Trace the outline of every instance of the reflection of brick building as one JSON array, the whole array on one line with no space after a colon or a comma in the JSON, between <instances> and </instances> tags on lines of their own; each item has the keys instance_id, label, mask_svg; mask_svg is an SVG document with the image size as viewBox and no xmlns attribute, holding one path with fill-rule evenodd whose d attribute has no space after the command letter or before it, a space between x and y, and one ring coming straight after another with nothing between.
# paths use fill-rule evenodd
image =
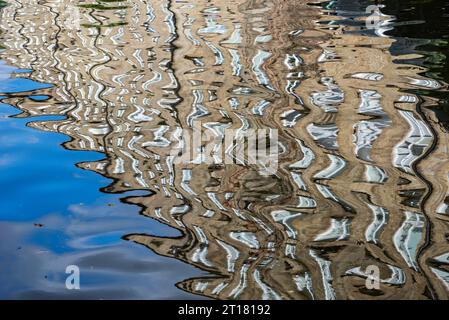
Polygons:
<instances>
[{"instance_id":1,"label":"reflection of brick building","mask_svg":"<svg viewBox=\"0 0 449 320\"><path fill-rule=\"evenodd\" d=\"M178 286L191 292L217 298L328 298L374 298L364 288L364 270L367 265L380 266L382 280L380 298L427 298L426 281L419 269L423 269L438 297L446 297L443 284L435 276L435 257L444 253L445 223L437 212L448 191L446 152L445 140L437 127L431 131L418 112L416 97L402 94L400 90L429 84L418 80L417 69L395 64L388 50L392 42L387 38L343 34L337 23L333 29L315 23L321 19L319 7L306 5L306 1L201 1L190 4L161 1L150 2L128 1L123 9L80 8L81 29L69 28L56 12L60 6L34 3L23 7L13 3L3 11L1 24L6 49L1 58L21 68L35 70L31 75L34 79L56 85L45 91L52 97L49 101L37 102L21 97L10 98L11 102L23 110L22 116L56 114L68 116L65 120L33 122L33 126L45 130L65 133L73 139L65 144L67 149L101 151L107 156L103 161L78 164L83 168L96 171L114 180L104 191L152 190L150 196L126 198L128 202L141 205L143 214L183 231L180 238L166 238L139 234L125 235L126 239L142 244L160 254L177 258L210 272L210 277L186 280ZM210 130L271 127L278 130L284 150L277 176L262 177L254 167L238 165L173 164L170 137L191 126L193 121L199 121ZM420 256L418 250L424 242L427 224L426 215L435 227L432 246ZM436 141L432 156L416 162L430 151Z\"/></svg>"}]
</instances>

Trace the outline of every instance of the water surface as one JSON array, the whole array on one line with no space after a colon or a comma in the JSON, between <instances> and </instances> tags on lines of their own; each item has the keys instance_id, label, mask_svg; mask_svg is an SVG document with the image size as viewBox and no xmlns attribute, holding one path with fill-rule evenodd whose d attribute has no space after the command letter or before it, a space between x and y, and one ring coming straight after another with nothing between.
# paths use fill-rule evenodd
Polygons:
<instances>
[{"instance_id":1,"label":"water surface","mask_svg":"<svg viewBox=\"0 0 449 320\"><path fill-rule=\"evenodd\" d=\"M11 0L1 9L0 94L0 176L1 194L0 297L5 298L128 298L313 299L447 299L449 290L449 249L447 243L449 205L448 116L447 91L448 1L383 1L381 27L367 30L367 8L373 1L220 1L129 0L116 2ZM239 163L215 166L197 161L179 164L171 152L174 144L183 141L182 129L191 129L197 121L213 135L227 129L276 129L279 134L279 168L275 175L263 175L257 166ZM74 264L81 268L81 291L65 289L65 266ZM366 288L367 266L380 268L380 289Z\"/></svg>"}]
</instances>

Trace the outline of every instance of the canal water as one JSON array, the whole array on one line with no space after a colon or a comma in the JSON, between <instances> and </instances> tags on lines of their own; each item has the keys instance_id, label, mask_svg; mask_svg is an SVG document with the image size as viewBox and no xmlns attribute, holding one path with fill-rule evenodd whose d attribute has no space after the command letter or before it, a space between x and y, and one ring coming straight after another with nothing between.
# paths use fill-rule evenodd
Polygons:
<instances>
[{"instance_id":1,"label":"canal water","mask_svg":"<svg viewBox=\"0 0 449 320\"><path fill-rule=\"evenodd\" d=\"M449 1L394 1L212 0L188 1L166 0L9 0L0 2L0 299L445 299L449 298L449 97L447 92L449 41ZM230 151L235 163L222 162L217 152L230 131L236 141L253 129L277 131L277 171L270 172ZM198 125L216 139L210 149L200 144L199 149L211 151L212 164L201 157L179 162L179 149L189 145L190 132ZM71 265L79 269L80 288L70 290L65 283Z\"/></svg>"}]
</instances>

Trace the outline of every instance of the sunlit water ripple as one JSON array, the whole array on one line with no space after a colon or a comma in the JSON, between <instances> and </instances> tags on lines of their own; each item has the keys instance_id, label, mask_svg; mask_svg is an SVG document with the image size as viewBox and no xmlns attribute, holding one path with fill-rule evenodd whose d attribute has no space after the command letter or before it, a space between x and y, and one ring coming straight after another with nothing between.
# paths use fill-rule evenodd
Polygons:
<instances>
[{"instance_id":1,"label":"sunlit water ripple","mask_svg":"<svg viewBox=\"0 0 449 320\"><path fill-rule=\"evenodd\" d=\"M315 299L449 299L449 249L447 242L449 195L448 127L442 105L446 92L445 76L437 71L445 57L438 48L447 46L447 40L409 38L393 32L401 27L422 23L417 20L398 21L386 4L380 30L366 30L368 0L320 2L294 0L210 1L134 0L106 2L12 0L1 10L0 93L0 164L2 193L1 210L1 297L128 298ZM215 136L225 129L278 129L281 165L275 175L262 175L256 166L237 164L176 163L170 149L184 139L181 132L198 121ZM64 288L65 266L73 264L81 267L82 291L69 291ZM365 286L368 265L380 267L380 288L372 291ZM430 73L429 56L437 72ZM426 44L431 50L418 49Z\"/></svg>"}]
</instances>

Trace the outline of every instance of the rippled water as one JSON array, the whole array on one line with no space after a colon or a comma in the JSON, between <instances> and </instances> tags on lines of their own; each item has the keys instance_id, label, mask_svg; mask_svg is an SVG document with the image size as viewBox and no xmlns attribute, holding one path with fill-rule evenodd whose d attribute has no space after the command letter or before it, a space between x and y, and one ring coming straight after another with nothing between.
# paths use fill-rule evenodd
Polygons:
<instances>
[{"instance_id":1,"label":"rippled water","mask_svg":"<svg viewBox=\"0 0 449 320\"><path fill-rule=\"evenodd\" d=\"M445 1L384 1L381 29L366 29L366 7L374 2L345 0L325 2L295 0L129 1L11 0L1 9L0 94L0 194L0 297L7 298L162 298L281 299L446 299L449 291L449 190L447 70L449 2ZM279 131L280 167L275 175L263 175L256 166L237 164L176 163L171 151L174 136L183 141L182 129L189 129L196 120L215 135L227 127L244 132L252 128L271 128ZM75 264L81 268L81 291L65 290L65 266ZM380 289L366 288L367 266L380 267Z\"/></svg>"}]
</instances>

